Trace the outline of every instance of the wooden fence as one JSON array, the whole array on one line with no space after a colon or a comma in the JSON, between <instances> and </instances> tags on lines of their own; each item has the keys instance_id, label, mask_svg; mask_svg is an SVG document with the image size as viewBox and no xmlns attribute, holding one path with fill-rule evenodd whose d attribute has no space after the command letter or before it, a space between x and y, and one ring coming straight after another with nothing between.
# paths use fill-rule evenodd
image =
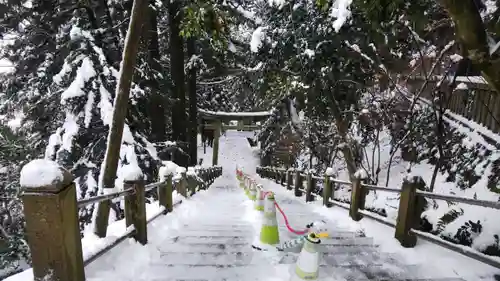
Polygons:
<instances>
[{"instance_id":1,"label":"wooden fence","mask_svg":"<svg viewBox=\"0 0 500 281\"><path fill-rule=\"evenodd\" d=\"M429 233L419 231L420 218L426 204L426 199L444 200L450 202L461 203L489 208L500 209L500 202L473 199L469 198L431 193L425 191L425 182L420 176L404 180L401 189L365 184L364 179L356 177L353 182L338 180L327 174L319 176L297 170L269 167L257 167L257 172L261 177L273 179L278 183L284 186L289 190L293 190L295 195L299 197L305 193L306 202L313 201L320 197L326 207L338 206L348 210L351 218L357 222L365 216L391 227L395 228L395 237L403 247L415 247L418 237L452 250L500 269L500 264L498 260L469 248L443 240ZM377 214L365 210L365 199L370 190L390 192L400 194L400 198L397 221L394 222ZM334 199L334 184L351 186L351 204L340 203ZM322 194L317 193L318 184L322 184Z\"/></svg>"},{"instance_id":2,"label":"wooden fence","mask_svg":"<svg viewBox=\"0 0 500 281\"><path fill-rule=\"evenodd\" d=\"M166 175L165 181L148 184L142 179L124 182L124 190L77 201L76 192L76 186L70 173L61 168L65 178L48 186L32 187L22 187L22 198L26 223L26 236L31 251L33 274L36 280L41 280L49 274L54 280L67 281L85 281L84 266L88 264L128 237L132 237L141 244L147 244L147 224L161 215L172 212L174 206L171 193L175 190L186 198L194 194L198 189L207 189L222 172L222 167L211 167L197 170L196 175L188 175L184 172L179 180L174 180L171 175ZM84 261L83 258L77 209L116 198L124 198L125 206L125 221L127 228L127 232L113 243ZM146 214L146 193L156 191L158 195L159 204L164 210L148 220Z\"/></svg>"},{"instance_id":3,"label":"wooden fence","mask_svg":"<svg viewBox=\"0 0 500 281\"><path fill-rule=\"evenodd\" d=\"M446 106L450 111L456 114L480 124L496 133L500 133L500 95L491 89L483 78L479 76L458 76L455 83L466 85L466 88L458 87L451 95L446 98L447 103ZM433 101L433 91L436 87L437 83L442 80L442 76L436 76L431 79L426 87L425 87L421 97L429 101ZM425 79L421 77L415 77L409 79L408 85L411 91L415 93L419 90L424 83Z\"/></svg>"}]
</instances>

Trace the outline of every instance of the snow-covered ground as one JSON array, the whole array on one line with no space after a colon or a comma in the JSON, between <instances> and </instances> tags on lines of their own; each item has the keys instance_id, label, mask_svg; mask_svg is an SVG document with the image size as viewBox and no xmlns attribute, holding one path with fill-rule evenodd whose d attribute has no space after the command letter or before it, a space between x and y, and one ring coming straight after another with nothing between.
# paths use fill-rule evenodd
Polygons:
<instances>
[{"instance_id":1,"label":"snow-covered ground","mask_svg":"<svg viewBox=\"0 0 500 281\"><path fill-rule=\"evenodd\" d=\"M403 264L416 265L421 270L410 273L423 278L461 278L465 280L489 280L498 270L427 242L419 240L418 245L411 249L402 248L393 237L393 229L367 219L353 223L345 210L336 207L329 209L322 207L319 202L301 203L302 198L297 199L282 187L271 181L258 178L254 170L258 163L257 150L250 148L246 138L254 134L249 132L227 131L225 136L221 136L219 162L224 168L222 177L218 178L209 190L200 192L175 208L174 212L153 221L148 225L149 244L143 246L130 239L121 243L86 267L87 281L116 280L169 280L201 278L205 280L226 280L289 280L291 264L282 264L283 255L273 252L259 252L251 251L249 246L258 234L260 218L254 209L252 202L247 200L237 185L235 170L237 165L267 189L276 192L278 200L288 214L292 224L300 228L306 221L320 217L325 218L336 226L329 231L344 232L361 232L373 238L383 252L395 253L402 257L399 261ZM244 248L232 252L218 250L221 254L206 254L214 249L213 244ZM33 281L30 270L9 278L5 281ZM89 251L95 252L100 246L98 242L87 237L83 242ZM240 268L213 268L212 264L232 264L241 262L246 265ZM172 242L182 239L188 244L200 244L197 250ZM205 165L209 166L211 162L211 149L207 148L207 155L200 154L205 160ZM159 210L151 205L148 209L148 217ZM346 280L329 275L325 280ZM283 219L279 218L280 228L283 232ZM227 237L237 235L236 239ZM385 264L387 268L395 265ZM198 267L189 267L196 263ZM300 210L305 210L301 217Z\"/></svg>"},{"instance_id":2,"label":"snow-covered ground","mask_svg":"<svg viewBox=\"0 0 500 281\"><path fill-rule=\"evenodd\" d=\"M373 238L375 244L380 245L379 250L386 253L397 254L401 263L409 265L416 265L422 268L418 277L422 280L429 278L460 278L471 281L482 280L496 280L493 276L500 273L500 269L498 269L421 239L418 240L417 245L413 248L403 248L394 237L394 228L382 224L368 218L364 218L358 222L351 220L349 216L348 211L340 207L325 208L322 204L322 200L303 204L308 205L318 214L334 221L338 228L354 232L363 233L368 237ZM268 189L276 192L277 196L293 196L293 191L288 191L282 186L270 180L263 179L258 181Z\"/></svg>"}]
</instances>

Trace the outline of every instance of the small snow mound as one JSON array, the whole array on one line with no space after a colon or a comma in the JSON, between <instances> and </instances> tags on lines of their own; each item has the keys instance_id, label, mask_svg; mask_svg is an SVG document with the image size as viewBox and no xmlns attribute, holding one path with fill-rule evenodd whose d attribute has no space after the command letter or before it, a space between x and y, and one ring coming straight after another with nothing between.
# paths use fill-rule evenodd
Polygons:
<instances>
[{"instance_id":1,"label":"small snow mound","mask_svg":"<svg viewBox=\"0 0 500 281\"><path fill-rule=\"evenodd\" d=\"M359 179L364 179L368 178L368 176L365 170L360 169L355 172L354 177L358 178Z\"/></svg>"},{"instance_id":2,"label":"small snow mound","mask_svg":"<svg viewBox=\"0 0 500 281\"><path fill-rule=\"evenodd\" d=\"M44 159L37 159L30 162L23 167L20 173L20 185L25 188L33 188L51 185L64 180L64 168L60 167L56 162Z\"/></svg>"},{"instance_id":3,"label":"small snow mound","mask_svg":"<svg viewBox=\"0 0 500 281\"><path fill-rule=\"evenodd\" d=\"M192 176L196 176L196 171L194 167L188 167L186 175Z\"/></svg>"},{"instance_id":4,"label":"small snow mound","mask_svg":"<svg viewBox=\"0 0 500 281\"><path fill-rule=\"evenodd\" d=\"M178 167L178 165L171 161L163 161L162 163L163 165L159 170L160 181L162 182L166 180L167 178L175 173Z\"/></svg>"},{"instance_id":5,"label":"small snow mound","mask_svg":"<svg viewBox=\"0 0 500 281\"><path fill-rule=\"evenodd\" d=\"M124 165L121 169L121 173L124 175L123 176L124 181L135 181L143 179L143 173L139 166L135 163L128 164Z\"/></svg>"},{"instance_id":6,"label":"small snow mound","mask_svg":"<svg viewBox=\"0 0 500 281\"><path fill-rule=\"evenodd\" d=\"M467 90L468 88L467 84L466 84L462 82L463 83L458 84L456 88L458 90Z\"/></svg>"},{"instance_id":7,"label":"small snow mound","mask_svg":"<svg viewBox=\"0 0 500 281\"><path fill-rule=\"evenodd\" d=\"M330 167L326 169L325 174L325 175L330 177L335 175L335 172L333 168Z\"/></svg>"},{"instance_id":8,"label":"small snow mound","mask_svg":"<svg viewBox=\"0 0 500 281\"><path fill-rule=\"evenodd\" d=\"M176 174L177 173L181 174L186 173L186 168L184 167L178 166L176 170Z\"/></svg>"}]
</instances>

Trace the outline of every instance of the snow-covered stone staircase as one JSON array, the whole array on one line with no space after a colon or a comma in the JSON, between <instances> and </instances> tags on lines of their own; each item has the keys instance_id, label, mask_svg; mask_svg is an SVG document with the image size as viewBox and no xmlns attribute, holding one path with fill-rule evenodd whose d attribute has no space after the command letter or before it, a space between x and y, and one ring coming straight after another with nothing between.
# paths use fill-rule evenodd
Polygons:
<instances>
[{"instance_id":1,"label":"snow-covered stone staircase","mask_svg":"<svg viewBox=\"0 0 500 281\"><path fill-rule=\"evenodd\" d=\"M242 189L236 186L236 182L227 175L224 184L214 184L205 194L198 194L187 200L189 206L179 207L178 212L190 213L184 217L175 218L181 214L172 214L169 222L169 215L154 223L152 236L154 236L146 246L133 245L123 245L120 249L114 250L102 260L102 264L98 261L88 269L88 281L100 281L112 279L119 281L199 281L204 280L216 281L229 280L242 281L289 280L289 274L299 254L273 251L259 251L252 248L252 244L259 235L259 213L253 209L253 204L245 195ZM432 272L427 272L425 267L402 263L399 255L382 252L379 246L370 238L336 226L334 219L323 218L302 202L303 198L296 198L286 192L276 192L277 201L295 227L303 227L312 221L325 220L333 237L322 240L322 256L320 264L320 280L387 281L405 280L410 281L422 280L463 281L459 278L432 278ZM278 214L278 222L280 226L280 237L283 242L294 237L286 230L282 217ZM173 221L175 226L160 227Z\"/></svg>"},{"instance_id":2,"label":"snow-covered stone staircase","mask_svg":"<svg viewBox=\"0 0 500 281\"><path fill-rule=\"evenodd\" d=\"M203 215L184 222L182 226L174 233L170 233L159 246L160 258L150 264L156 273L153 280L161 281L174 280L184 280L188 281L203 280L283 280L295 263L298 253L262 252L251 249L252 243L259 234L257 225L247 218L249 212L254 212L249 201L239 187L219 187L220 196L214 197L213 201L200 207ZM381 252L372 239L353 232L337 229L332 225L333 238L324 240L322 244L322 258L320 264L320 276L322 280L354 280L358 281L371 280L436 280L459 281L459 278L443 279L422 278L425 268L414 265L401 264L397 255ZM278 201L287 214L298 225L304 226L312 220L323 219L299 202L300 199L278 196ZM289 235L280 216L278 216L282 240L294 237Z\"/></svg>"},{"instance_id":3,"label":"snow-covered stone staircase","mask_svg":"<svg viewBox=\"0 0 500 281\"><path fill-rule=\"evenodd\" d=\"M402 258L398 254L382 252L379 246L369 237L364 237L364 233L357 233L343 229L334 223L335 218L326 218L321 216L304 204L304 197L298 198L285 191L274 190L277 194L277 202L294 225L302 227L313 221L323 220L328 223L329 232L332 236L328 239L322 239L321 247L322 257L320 263L320 276L322 280L345 280L360 281L375 280L379 281L386 280L419 280L462 281L464 280L456 277L450 278L432 278L433 272L420 265L405 264L401 262ZM280 226L280 237L291 237L285 226L284 220L278 214L278 222ZM294 264L298 256L294 253L284 254L280 262Z\"/></svg>"},{"instance_id":4,"label":"snow-covered stone staircase","mask_svg":"<svg viewBox=\"0 0 500 281\"><path fill-rule=\"evenodd\" d=\"M162 273L154 279L159 281L176 280L264 280L268 275L267 270L272 269L262 252L256 252L252 249L251 245L257 233L253 224L244 218L248 207L248 200L240 188L236 187L212 187L219 190L220 196L214 197L212 202L203 205L203 215L184 222L182 227L175 232L166 237L159 249L161 253L161 260L155 261L152 265L161 269Z\"/></svg>"}]
</instances>

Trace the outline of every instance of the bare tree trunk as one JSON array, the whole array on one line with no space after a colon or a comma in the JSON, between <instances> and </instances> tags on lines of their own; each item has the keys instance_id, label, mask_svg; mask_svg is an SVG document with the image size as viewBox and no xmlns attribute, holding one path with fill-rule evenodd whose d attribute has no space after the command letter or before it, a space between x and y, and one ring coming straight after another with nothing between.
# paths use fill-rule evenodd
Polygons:
<instances>
[{"instance_id":1,"label":"bare tree trunk","mask_svg":"<svg viewBox=\"0 0 500 281\"><path fill-rule=\"evenodd\" d=\"M186 118L185 95L184 86L184 50L183 39L180 34L180 28L182 19L181 2L172 0L168 5L168 13L170 29L170 68L173 85L172 96L173 100L172 111L172 122L173 140L176 141L185 142L187 129L185 124Z\"/></svg>"},{"instance_id":2,"label":"bare tree trunk","mask_svg":"<svg viewBox=\"0 0 500 281\"><path fill-rule=\"evenodd\" d=\"M481 70L483 76L491 87L498 93L500 93L500 60L496 59L490 55L487 37L486 29L478 9L477 0L440 0L441 5L445 8L455 24L456 32L468 53L468 56L476 67Z\"/></svg>"},{"instance_id":3,"label":"bare tree trunk","mask_svg":"<svg viewBox=\"0 0 500 281\"><path fill-rule=\"evenodd\" d=\"M114 185L122 140L123 129L128 108L128 101L136 60L141 34L142 26L144 22L148 1L146 0L135 0L133 5L132 12L123 53L120 76L118 81L116 95L114 103L112 122L110 125L108 137L108 144L103 165L101 185L103 189L112 189ZM96 225L95 232L98 237L106 237L107 225L109 216L110 200L100 203L97 210Z\"/></svg>"},{"instance_id":4,"label":"bare tree trunk","mask_svg":"<svg viewBox=\"0 0 500 281\"><path fill-rule=\"evenodd\" d=\"M193 65L188 71L188 77L187 86L189 97L189 135L189 146L190 164L194 166L197 164L197 104L196 73L196 69ZM190 37L187 41L187 52L190 59L196 54L196 38Z\"/></svg>"}]
</instances>

